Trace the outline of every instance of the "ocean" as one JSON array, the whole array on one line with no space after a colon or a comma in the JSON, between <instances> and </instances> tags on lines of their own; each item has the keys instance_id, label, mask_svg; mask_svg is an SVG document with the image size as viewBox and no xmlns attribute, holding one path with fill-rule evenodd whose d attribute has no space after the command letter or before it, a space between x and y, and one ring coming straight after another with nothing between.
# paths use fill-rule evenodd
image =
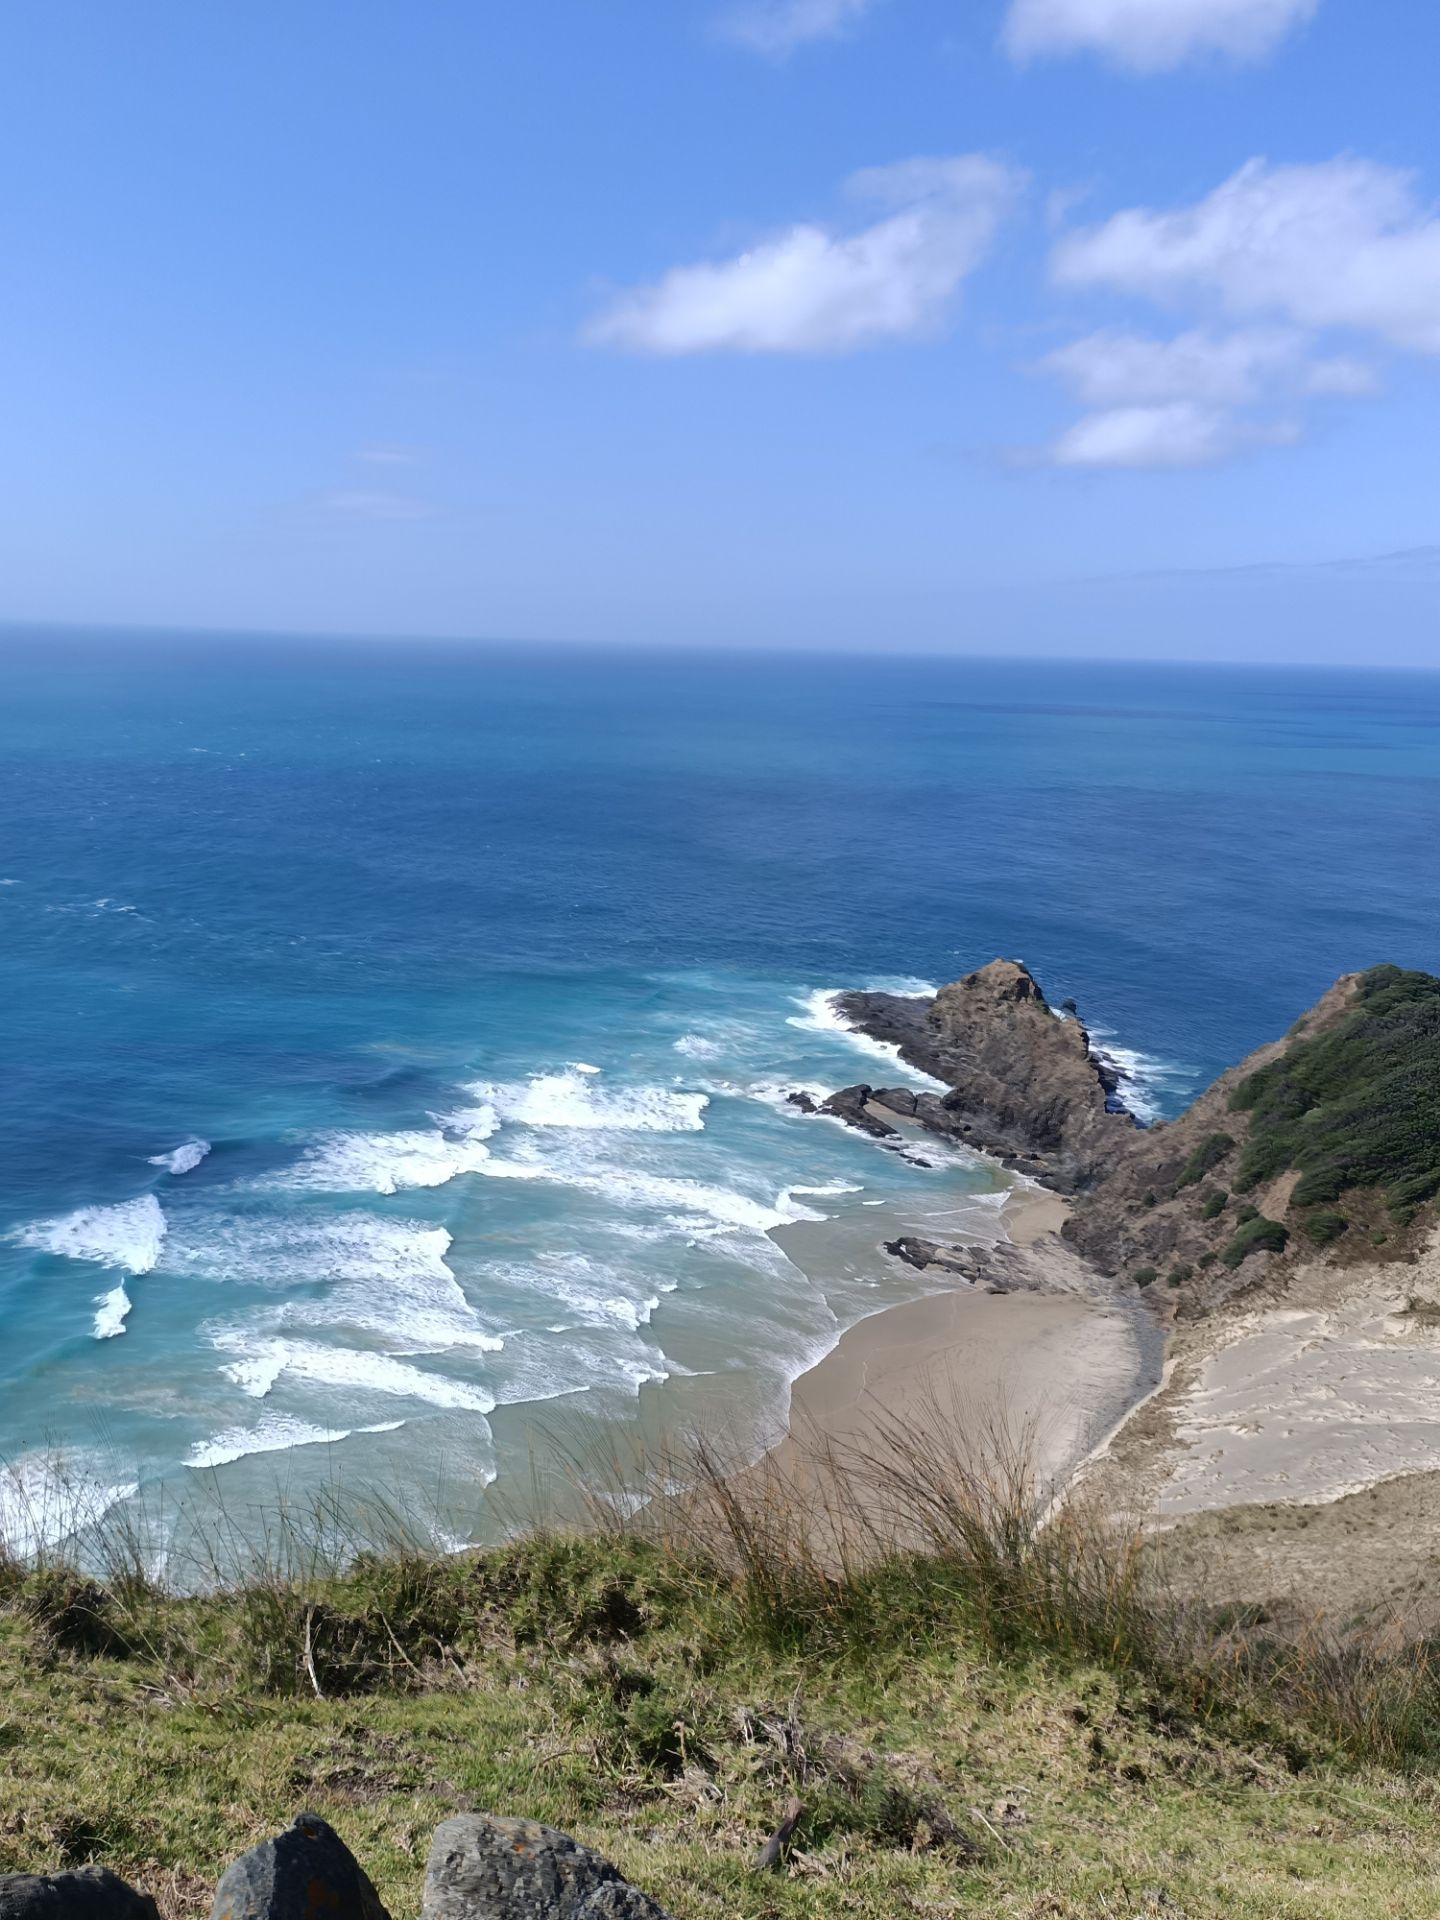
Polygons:
<instances>
[{"instance_id":1,"label":"ocean","mask_svg":"<svg viewBox=\"0 0 1440 1920\"><path fill-rule=\"evenodd\" d=\"M915 1078L846 1031L828 996L848 986L924 989L1002 953L1027 960L1055 1002L1069 996L1129 1073L1138 1110L1162 1118L1260 1040L1279 1034L1340 972L1380 962L1440 965L1440 676L892 657L728 656L230 638L9 633L0 648L0 1526L26 1547L110 1515L133 1515L163 1556L200 1509L259 1514L286 1498L373 1488L447 1544L492 1536L517 1491L571 1471L574 1431L645 1444L721 1420L761 1445L785 1416L789 1385L855 1322L924 1286L878 1250L896 1229L993 1236L1006 1182L991 1165L955 1154L895 1152L786 1104L788 1090Z\"/></svg>"}]
</instances>

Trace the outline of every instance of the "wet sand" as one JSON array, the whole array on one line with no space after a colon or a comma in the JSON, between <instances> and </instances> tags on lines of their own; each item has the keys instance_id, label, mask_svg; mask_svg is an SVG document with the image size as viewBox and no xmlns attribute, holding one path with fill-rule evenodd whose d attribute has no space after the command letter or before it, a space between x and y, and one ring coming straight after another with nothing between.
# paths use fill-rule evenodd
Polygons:
<instances>
[{"instance_id":1,"label":"wet sand","mask_svg":"<svg viewBox=\"0 0 1440 1920\"><path fill-rule=\"evenodd\" d=\"M1147 1353L1133 1304L1122 1297L1084 1290L996 1293L961 1282L923 1298L882 1311L850 1328L831 1353L794 1383L789 1436L775 1452L776 1464L792 1474L829 1451L862 1455L896 1422L913 1434L933 1434L950 1456L983 1455L996 1441L1027 1454L1036 1479L1052 1484L1064 1481L1153 1383L1153 1351ZM1006 1201L1000 1219L1012 1244L1030 1247L1060 1226L1065 1202L1041 1188L1017 1187Z\"/></svg>"}]
</instances>

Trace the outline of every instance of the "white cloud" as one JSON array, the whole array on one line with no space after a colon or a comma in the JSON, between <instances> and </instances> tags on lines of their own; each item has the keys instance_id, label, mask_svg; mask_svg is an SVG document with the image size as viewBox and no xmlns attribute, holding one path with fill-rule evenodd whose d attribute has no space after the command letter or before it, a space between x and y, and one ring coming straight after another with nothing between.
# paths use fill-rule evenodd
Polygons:
<instances>
[{"instance_id":1,"label":"white cloud","mask_svg":"<svg viewBox=\"0 0 1440 1920\"><path fill-rule=\"evenodd\" d=\"M1004 31L1005 46L1017 58L1090 51L1139 73L1171 70L1193 57L1217 55L1239 61L1258 60L1273 50L1287 32L1313 17L1319 0L1013 0Z\"/></svg>"},{"instance_id":2,"label":"white cloud","mask_svg":"<svg viewBox=\"0 0 1440 1920\"><path fill-rule=\"evenodd\" d=\"M1229 409L1182 400L1159 405L1119 407L1087 415L1072 426L1046 451L1045 458L1057 466L1147 469L1179 469L1214 465L1246 447L1261 443L1275 444L1296 438L1297 429L1288 423L1261 428L1245 422Z\"/></svg>"},{"instance_id":3,"label":"white cloud","mask_svg":"<svg viewBox=\"0 0 1440 1920\"><path fill-rule=\"evenodd\" d=\"M1372 370L1350 359L1313 359L1309 336L1295 329L1252 327L1221 335L1196 329L1166 340L1115 330L1098 331L1044 357L1037 369L1065 381L1084 405L1101 408L1192 401L1203 405L1232 406L1256 402L1283 388L1298 393L1354 394L1374 391Z\"/></svg>"},{"instance_id":4,"label":"white cloud","mask_svg":"<svg viewBox=\"0 0 1440 1920\"><path fill-rule=\"evenodd\" d=\"M1052 275L1063 286L1111 288L1164 302L1197 296L1236 316L1274 315L1308 328L1338 327L1371 332L1396 345L1422 353L1440 353L1440 217L1417 196L1412 175L1355 157L1313 165L1278 167L1253 159L1202 201L1174 211L1132 208L1059 242L1052 256Z\"/></svg>"},{"instance_id":5,"label":"white cloud","mask_svg":"<svg viewBox=\"0 0 1440 1920\"><path fill-rule=\"evenodd\" d=\"M1293 441L1300 432L1294 416L1274 417L1274 406L1313 394L1354 395L1374 391L1375 379L1371 369L1350 359L1316 357L1310 336L1293 328L1250 328L1224 334L1193 330L1165 340L1112 329L1094 333L1046 356L1033 370L1062 380L1090 412L1045 449L1042 457L1056 465L1163 468L1207 466L1255 446Z\"/></svg>"},{"instance_id":6,"label":"white cloud","mask_svg":"<svg viewBox=\"0 0 1440 1920\"><path fill-rule=\"evenodd\" d=\"M728 260L676 267L655 283L624 293L591 323L582 336L591 345L668 356L713 352L770 353L843 353L882 342L931 335L945 322L963 280L979 265L1023 185L1021 173L983 155L909 161L857 173L847 184L851 196L891 210L857 232L839 233L815 224L797 225Z\"/></svg>"},{"instance_id":7,"label":"white cloud","mask_svg":"<svg viewBox=\"0 0 1440 1920\"><path fill-rule=\"evenodd\" d=\"M717 30L729 40L771 57L782 58L806 42L840 36L872 9L876 0L755 0L720 19Z\"/></svg>"}]
</instances>

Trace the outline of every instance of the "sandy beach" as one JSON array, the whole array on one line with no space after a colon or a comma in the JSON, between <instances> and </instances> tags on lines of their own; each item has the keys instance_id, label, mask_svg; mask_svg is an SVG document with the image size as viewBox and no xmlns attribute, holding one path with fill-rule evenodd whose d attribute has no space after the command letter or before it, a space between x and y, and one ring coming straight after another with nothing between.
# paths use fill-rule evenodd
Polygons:
<instances>
[{"instance_id":1,"label":"sandy beach","mask_svg":"<svg viewBox=\"0 0 1440 1920\"><path fill-rule=\"evenodd\" d=\"M934 1430L950 1451L983 1450L997 1436L1027 1452L1038 1479L1056 1483L1066 1478L1152 1385L1148 1355L1133 1306L1122 1298L1077 1291L994 1293L962 1281L921 1299L880 1312L849 1329L833 1351L794 1383L789 1436L773 1456L785 1471L804 1473L807 1463L828 1448L863 1451L887 1419L919 1432ZM1008 1196L1000 1218L1012 1245L1032 1245L1058 1230L1066 1215L1065 1201L1041 1188L1021 1184Z\"/></svg>"}]
</instances>

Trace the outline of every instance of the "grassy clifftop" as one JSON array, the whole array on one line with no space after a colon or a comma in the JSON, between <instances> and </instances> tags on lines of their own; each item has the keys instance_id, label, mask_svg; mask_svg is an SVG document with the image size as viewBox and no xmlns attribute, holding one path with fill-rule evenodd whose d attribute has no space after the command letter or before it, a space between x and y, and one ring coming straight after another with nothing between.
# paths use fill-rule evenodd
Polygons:
<instances>
[{"instance_id":1,"label":"grassy clifftop","mask_svg":"<svg viewBox=\"0 0 1440 1920\"><path fill-rule=\"evenodd\" d=\"M99 1860L156 1894L167 1917L203 1912L222 1864L304 1807L326 1816L363 1856L396 1920L417 1912L424 1847L437 1820L467 1807L542 1818L603 1851L682 1920L892 1920L904 1916L1373 1916L1429 1913L1440 1848L1435 1822L1434 1691L1423 1657L1388 1666L1361 1649L1277 1653L1221 1620L1181 1626L1154 1596L1135 1546L1072 1515L1037 1531L1032 1505L962 1497L948 1469L910 1483L912 1520L931 1514L924 1549L869 1551L851 1572L797 1531L793 1505L727 1509L724 1551L618 1533L536 1539L486 1555L440 1560L404 1553L361 1560L343 1574L268 1576L226 1593L179 1599L126 1572L97 1583L57 1568L7 1574L0 1611L0 1871ZM795 1850L780 1873L757 1873L754 1857L793 1793L805 1804Z\"/></svg>"}]
</instances>

